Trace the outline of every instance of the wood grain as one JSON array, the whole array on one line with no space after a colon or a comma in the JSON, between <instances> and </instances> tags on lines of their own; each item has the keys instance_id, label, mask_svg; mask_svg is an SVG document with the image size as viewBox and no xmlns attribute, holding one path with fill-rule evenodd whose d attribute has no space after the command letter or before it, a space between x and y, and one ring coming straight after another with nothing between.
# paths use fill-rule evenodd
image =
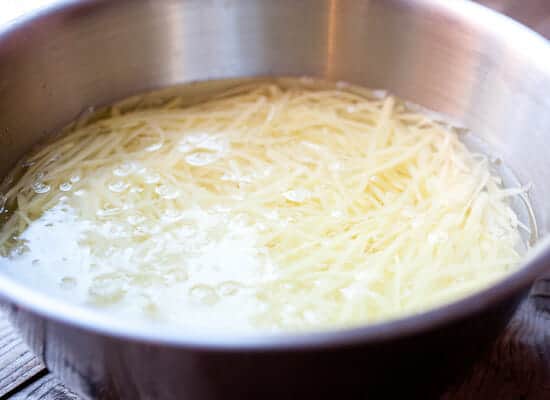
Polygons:
<instances>
[{"instance_id":1,"label":"wood grain","mask_svg":"<svg viewBox=\"0 0 550 400\"><path fill-rule=\"evenodd\" d=\"M37 374L44 370L43 366L34 356L28 347L23 343L21 339L6 319L2 317L0 320L0 396L4 396Z\"/></svg>"},{"instance_id":2,"label":"wood grain","mask_svg":"<svg viewBox=\"0 0 550 400\"><path fill-rule=\"evenodd\" d=\"M79 397L69 390L56 378L52 374L48 374L32 384L31 384L9 398L11 400L80 400L80 397Z\"/></svg>"}]
</instances>

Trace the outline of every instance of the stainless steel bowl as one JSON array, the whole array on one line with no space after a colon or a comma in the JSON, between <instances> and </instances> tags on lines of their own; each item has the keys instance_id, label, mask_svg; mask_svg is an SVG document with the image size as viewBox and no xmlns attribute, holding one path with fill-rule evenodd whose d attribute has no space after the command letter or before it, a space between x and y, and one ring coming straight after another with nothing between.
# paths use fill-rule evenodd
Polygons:
<instances>
[{"instance_id":1,"label":"stainless steel bowl","mask_svg":"<svg viewBox=\"0 0 550 400\"><path fill-rule=\"evenodd\" d=\"M31 16L0 26L0 174L6 172L36 141L68 122L90 106L104 104L138 92L189 81L246 76L275 75L305 75L352 82L374 88L386 88L400 96L450 116L473 131L497 153L523 183L532 183L531 200L542 238L550 227L549 185L550 111L550 47L545 40L513 21L465 0L104 0L64 0ZM39 356L69 386L86 397L135 399L286 398L301 395L323 397L335 394L423 394L423 399L436 394L441 384L456 376L503 326L534 279L545 270L550 260L550 246L545 246L518 271L499 284L463 300L420 315L386 323L340 331L295 335L248 337L229 337L218 331L205 338L183 332L144 329L34 292L0 274L0 290L12 319Z\"/></svg>"}]
</instances>

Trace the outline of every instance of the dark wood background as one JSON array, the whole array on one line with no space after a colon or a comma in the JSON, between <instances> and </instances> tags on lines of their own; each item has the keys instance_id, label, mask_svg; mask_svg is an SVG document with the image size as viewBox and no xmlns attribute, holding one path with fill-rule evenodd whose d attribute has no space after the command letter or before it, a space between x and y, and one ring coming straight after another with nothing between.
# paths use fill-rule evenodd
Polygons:
<instances>
[{"instance_id":1,"label":"dark wood background","mask_svg":"<svg viewBox=\"0 0 550 400\"><path fill-rule=\"evenodd\" d=\"M467 378L455 387L450 387L442 398L446 400L485 400L537 400L550 399L550 275L548 279L542 278L535 284L530 295L523 303L507 327L479 361L471 369ZM8 399L13 400L76 400L80 398L65 388L33 355L7 321L0 316L0 400ZM528 25L550 39L550 0L479 0L479 2L505 13ZM0 0L0 14L3 2L20 0Z\"/></svg>"}]
</instances>

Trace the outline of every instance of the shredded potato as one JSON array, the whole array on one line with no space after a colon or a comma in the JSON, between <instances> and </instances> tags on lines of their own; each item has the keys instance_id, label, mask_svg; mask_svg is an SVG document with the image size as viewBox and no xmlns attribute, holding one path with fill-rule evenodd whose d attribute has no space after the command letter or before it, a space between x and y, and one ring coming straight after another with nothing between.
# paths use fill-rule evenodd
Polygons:
<instances>
[{"instance_id":1,"label":"shredded potato","mask_svg":"<svg viewBox=\"0 0 550 400\"><path fill-rule=\"evenodd\" d=\"M76 127L30 156L4 198L8 216L0 234L2 254L17 266L14 275L34 264L27 276L44 274L72 299L141 318L211 329L298 330L348 326L379 321L421 311L460 298L497 280L519 264L519 221L507 201L523 189L503 189L500 178L491 174L487 157L470 152L453 131L406 107L402 101L350 86L337 85L318 88L289 79L240 85L197 104L183 106L177 97L159 107L129 110L114 105L102 118ZM58 247L38 251L43 238L67 235L77 244L67 255Z\"/></svg>"}]
</instances>

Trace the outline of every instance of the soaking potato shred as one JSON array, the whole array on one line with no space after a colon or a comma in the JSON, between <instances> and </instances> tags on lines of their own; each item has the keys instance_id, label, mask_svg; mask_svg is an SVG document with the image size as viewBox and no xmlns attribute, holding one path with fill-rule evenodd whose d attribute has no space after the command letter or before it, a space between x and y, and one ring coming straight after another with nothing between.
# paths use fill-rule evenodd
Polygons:
<instances>
[{"instance_id":1,"label":"soaking potato shred","mask_svg":"<svg viewBox=\"0 0 550 400\"><path fill-rule=\"evenodd\" d=\"M344 84L319 86L294 79L242 83L190 106L177 96L155 107L111 107L99 117L78 124L28 157L16 170L3 199L5 211L0 240L5 272L73 301L146 323L165 323L198 330L219 329L232 332L313 330L370 323L421 311L464 296L499 279L517 266L520 259L520 223L508 200L522 192L522 188L504 188L499 177L491 173L488 157L469 151L455 131L410 108L396 98Z\"/></svg>"}]
</instances>

